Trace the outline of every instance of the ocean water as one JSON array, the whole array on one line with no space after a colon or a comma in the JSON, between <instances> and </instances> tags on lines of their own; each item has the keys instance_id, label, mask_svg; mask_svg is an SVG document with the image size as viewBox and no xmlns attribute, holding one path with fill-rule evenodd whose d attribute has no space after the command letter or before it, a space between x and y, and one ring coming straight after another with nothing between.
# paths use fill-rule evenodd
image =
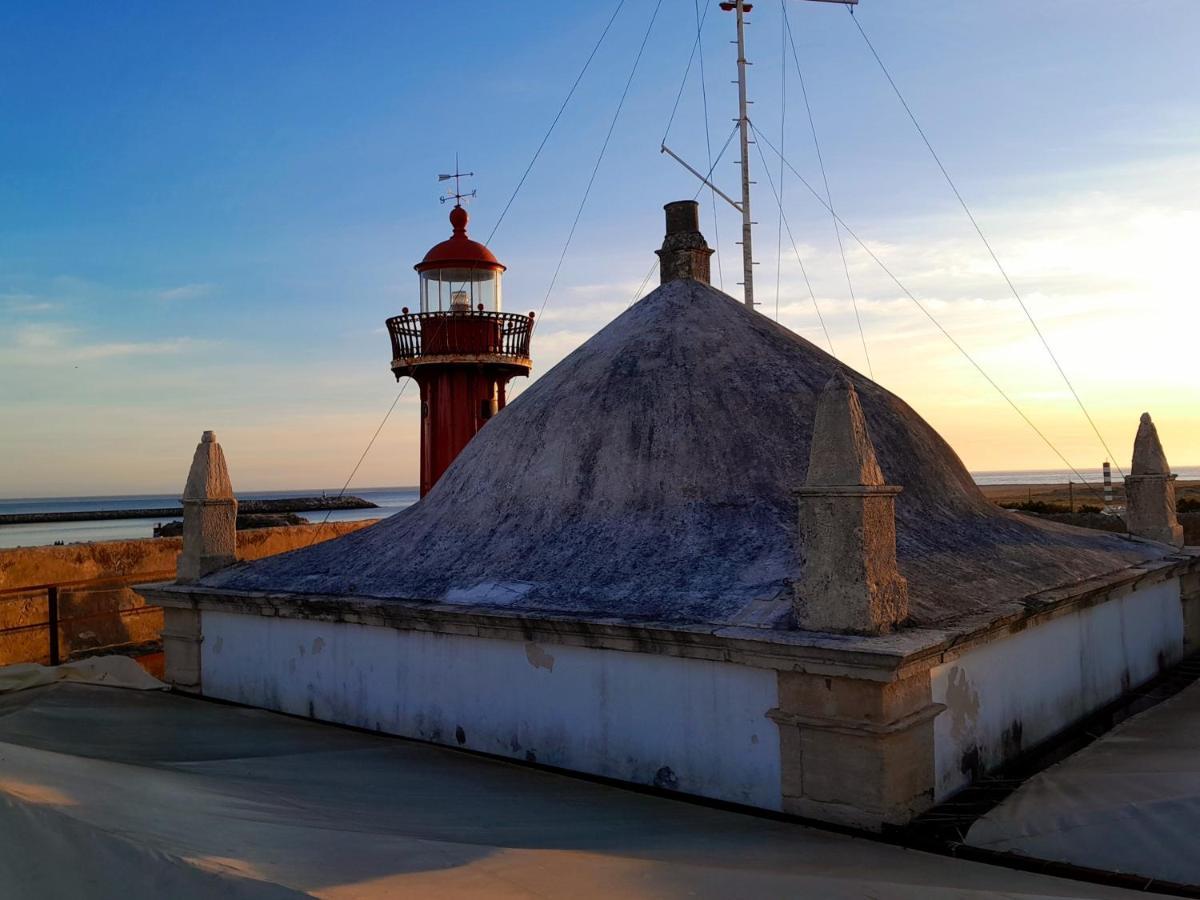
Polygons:
<instances>
[{"instance_id":1,"label":"ocean water","mask_svg":"<svg viewBox=\"0 0 1200 900\"><path fill-rule=\"evenodd\" d=\"M164 519L127 519L118 520L46 523L27 525L0 525L0 547L33 546L52 544L59 540L68 543L152 537L154 526ZM0 514L148 508L179 508L179 496L159 494L60 498L0 499ZM419 493L416 487L355 488L347 493L378 504L378 509L315 511L301 514L311 522L361 520L387 517L415 503ZM977 485L1014 484L1063 484L1080 479L1071 470L1057 470L972 472ZM337 489L298 489L285 491L249 492L238 494L241 499L270 499L337 494ZM1186 466L1175 469L1180 480L1200 480L1200 466ZM1102 484L1102 469L1080 469L1085 481ZM1114 469L1113 478L1119 482L1120 474Z\"/></svg>"},{"instance_id":2,"label":"ocean water","mask_svg":"<svg viewBox=\"0 0 1200 900\"><path fill-rule=\"evenodd\" d=\"M978 485L1027 484L1036 485L1043 484L1065 484L1071 481L1079 483L1081 475L1085 482L1103 484L1103 473L1101 468L1090 469L1080 468L1077 475L1069 469L1022 471L972 472L972 476ZM1183 466L1172 468L1180 480L1200 480L1200 466ZM1111 474L1115 483L1120 483L1122 477L1114 466Z\"/></svg>"},{"instance_id":3,"label":"ocean water","mask_svg":"<svg viewBox=\"0 0 1200 900\"><path fill-rule=\"evenodd\" d=\"M0 547L35 546L50 544L60 541L67 543L145 538L152 537L154 526L172 518L161 518L42 523L23 525L0 525ZM179 495L152 494L66 498L0 499L0 514L154 508L179 508L182 516ZM386 487L349 490L347 494L375 503L379 508L354 510L312 511L298 514L315 523L326 521L350 521L387 517L416 502L419 494L417 487ZM318 488L281 491L243 492L237 495L244 500L273 499L327 495L336 497L338 488L322 490Z\"/></svg>"}]
</instances>

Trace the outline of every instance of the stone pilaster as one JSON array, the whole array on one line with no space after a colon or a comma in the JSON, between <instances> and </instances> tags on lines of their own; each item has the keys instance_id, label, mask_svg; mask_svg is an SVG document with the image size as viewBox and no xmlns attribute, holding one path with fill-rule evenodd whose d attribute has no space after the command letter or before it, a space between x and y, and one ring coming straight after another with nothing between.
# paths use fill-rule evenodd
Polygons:
<instances>
[{"instance_id":1,"label":"stone pilaster","mask_svg":"<svg viewBox=\"0 0 1200 900\"><path fill-rule=\"evenodd\" d=\"M695 201L676 201L665 205L666 223L666 233L661 250L655 251L660 260L660 278L662 283L681 278L691 279L710 284L710 258L713 253L699 229L699 204Z\"/></svg>"},{"instance_id":2,"label":"stone pilaster","mask_svg":"<svg viewBox=\"0 0 1200 900\"><path fill-rule=\"evenodd\" d=\"M199 610L164 606L164 622L162 634L165 661L164 666L164 680L177 689L189 693L201 693L201 666L202 614Z\"/></svg>"},{"instance_id":3,"label":"stone pilaster","mask_svg":"<svg viewBox=\"0 0 1200 900\"><path fill-rule=\"evenodd\" d=\"M867 429L857 393L845 375L839 372L825 387L819 399L805 487L798 489L800 550L804 572L794 598L796 620L800 629L844 633L876 634L888 631L907 617L907 584L897 568L894 503L900 487L885 484Z\"/></svg>"},{"instance_id":4,"label":"stone pilaster","mask_svg":"<svg viewBox=\"0 0 1200 900\"><path fill-rule=\"evenodd\" d=\"M1200 651L1200 573L1194 572L1183 576L1180 580L1181 601L1183 614L1184 625L1183 648L1185 656Z\"/></svg>"},{"instance_id":5,"label":"stone pilaster","mask_svg":"<svg viewBox=\"0 0 1200 900\"><path fill-rule=\"evenodd\" d=\"M1142 414L1135 442L1130 475L1125 477L1126 495L1126 523L1129 534L1177 546L1183 546L1183 530L1177 518L1174 481L1176 476L1172 475L1155 426L1148 412Z\"/></svg>"},{"instance_id":6,"label":"stone pilaster","mask_svg":"<svg viewBox=\"0 0 1200 900\"><path fill-rule=\"evenodd\" d=\"M192 583L206 575L236 562L236 527L237 505L223 452L213 431L205 431L195 451L182 498L183 512L183 547L177 563L177 582L183 584ZM197 609L165 608L163 638L165 661L165 680L180 690L197 693L201 691L202 613Z\"/></svg>"},{"instance_id":7,"label":"stone pilaster","mask_svg":"<svg viewBox=\"0 0 1200 900\"><path fill-rule=\"evenodd\" d=\"M934 719L945 706L932 702L929 670L904 679L884 682L792 672L779 672L779 707L767 713L780 727L783 808L786 813L875 830L889 824L903 824L934 804Z\"/></svg>"},{"instance_id":8,"label":"stone pilaster","mask_svg":"<svg viewBox=\"0 0 1200 900\"><path fill-rule=\"evenodd\" d=\"M182 498L183 514L183 548L177 565L177 580L181 583L192 583L207 574L236 563L236 524L237 506L223 452L213 431L205 431L196 449Z\"/></svg>"}]
</instances>

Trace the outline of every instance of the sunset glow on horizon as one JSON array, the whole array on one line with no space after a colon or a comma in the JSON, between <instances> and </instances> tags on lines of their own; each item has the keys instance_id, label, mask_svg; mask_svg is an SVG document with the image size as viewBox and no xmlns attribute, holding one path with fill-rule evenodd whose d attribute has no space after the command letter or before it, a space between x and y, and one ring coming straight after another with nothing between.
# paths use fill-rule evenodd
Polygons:
<instances>
[{"instance_id":1,"label":"sunset glow on horizon","mask_svg":"<svg viewBox=\"0 0 1200 900\"><path fill-rule=\"evenodd\" d=\"M536 30L503 11L450 4L404 10L297 8L284 18L253 10L139 7L105 11L63 2L5 12L0 97L0 207L0 497L178 492L201 431L217 430L239 490L341 487L397 394L384 319L418 303L414 262L450 233L436 178L458 155L475 176L471 237L486 240L610 11L574 1L539 10ZM1151 412L1173 466L1200 465L1200 388L1192 371L1200 327L1194 261L1200 241L1200 86L1194 74L1200 6L1180 0L1154 6L1023 2L935 11L912 0L863 0L856 10L1121 467L1126 470L1140 413ZM1076 468L1094 474L1107 454L840 6L810 3L789 8L837 212ZM505 310L539 311L532 349L536 379L628 307L652 268L644 293L657 286L663 202L694 196L699 183L658 150L695 37L692 0L666 0L552 293L546 292L651 11L642 4L625 8L489 247L505 265ZM753 150L759 310L876 380L918 410L974 471L1064 469L1063 462L862 249L841 232L871 363L866 361L830 216L763 145L772 185ZM750 38L755 121L812 185L822 181L795 72L783 84L778 4L760 3ZM409 385L350 487L417 483L419 400ZM712 150L719 150L734 114L729 22L714 14L703 26ZM701 194L701 226L714 248L713 283L741 300L737 213ZM697 68L688 76L669 143L704 169L707 153ZM430 38L451 13L474 22L456 44ZM780 182L801 271L771 193ZM733 146L713 178L734 191Z\"/></svg>"}]
</instances>

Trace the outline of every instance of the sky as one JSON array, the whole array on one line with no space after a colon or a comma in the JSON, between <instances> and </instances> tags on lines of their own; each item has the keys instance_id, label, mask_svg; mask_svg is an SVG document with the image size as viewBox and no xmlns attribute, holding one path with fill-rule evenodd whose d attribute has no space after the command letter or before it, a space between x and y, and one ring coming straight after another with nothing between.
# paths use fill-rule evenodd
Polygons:
<instances>
[{"instance_id":1,"label":"sky","mask_svg":"<svg viewBox=\"0 0 1200 900\"><path fill-rule=\"evenodd\" d=\"M471 235L487 238L618 1L541 3L73 3L0 5L0 497L178 492L202 430L218 431L237 489L341 488L397 395L384 319L417 302L414 263L450 232L436 176L455 164L474 172ZM855 12L1123 469L1127 467L1139 414L1150 410L1174 465L1200 464L1200 388L1192 363L1200 329L1194 261L1200 241L1200 4L1192 0L955 0L862 0ZM659 151L662 139L700 170L725 141L737 116L732 17L707 0L662 0L604 155L599 155L656 4L626 1L489 246L504 263L507 311L542 310L533 342L536 378L655 284L663 202L694 196L700 183ZM823 192L821 169L782 18L786 8L835 208L843 219L1075 468L1093 470L1107 456L841 3L759 0L749 20L751 119L801 176ZM899 394L946 437L972 471L1063 468L1063 461L845 232L845 268L830 215L763 142L751 149L759 309ZM415 484L418 471L417 389L409 385L354 477L352 487ZM702 227L718 254L713 279L739 299L738 213L703 194ZM714 180L730 194L738 189L735 143L716 166ZM563 248L595 166L595 180L569 246Z\"/></svg>"}]
</instances>

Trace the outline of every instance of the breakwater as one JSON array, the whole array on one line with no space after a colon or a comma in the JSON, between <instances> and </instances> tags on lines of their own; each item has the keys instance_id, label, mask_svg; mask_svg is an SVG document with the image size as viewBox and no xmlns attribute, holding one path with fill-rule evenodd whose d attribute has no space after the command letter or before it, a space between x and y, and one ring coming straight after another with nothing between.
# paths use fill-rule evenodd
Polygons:
<instances>
[{"instance_id":1,"label":"breakwater","mask_svg":"<svg viewBox=\"0 0 1200 900\"><path fill-rule=\"evenodd\" d=\"M92 521L127 519L166 519L182 517L182 506L154 508L64 511L0 514L0 525L23 525L43 523ZM313 511L370 509L377 508L378 504L353 496L331 497L308 497L263 499L239 501L239 514L276 514Z\"/></svg>"}]
</instances>

